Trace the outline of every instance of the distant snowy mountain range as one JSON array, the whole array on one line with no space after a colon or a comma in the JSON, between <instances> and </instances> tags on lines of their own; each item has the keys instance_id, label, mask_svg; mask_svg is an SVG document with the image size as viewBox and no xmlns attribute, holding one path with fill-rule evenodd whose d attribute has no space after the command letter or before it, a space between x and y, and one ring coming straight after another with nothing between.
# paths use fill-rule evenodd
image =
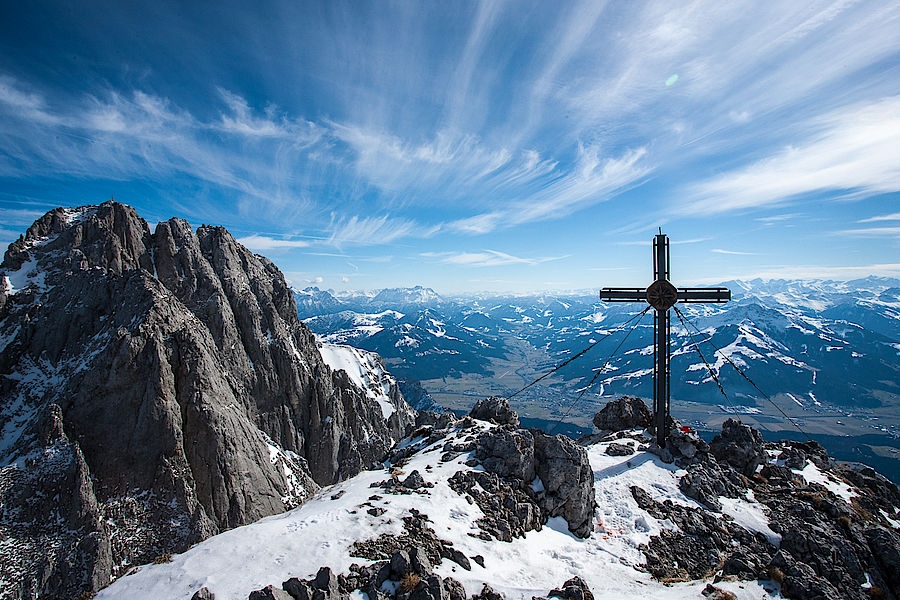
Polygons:
<instances>
[{"instance_id":1,"label":"distant snowy mountain range","mask_svg":"<svg viewBox=\"0 0 900 600\"><path fill-rule=\"evenodd\" d=\"M726 355L803 427L816 421L818 432L836 436L870 434L888 439L870 440L873 446L891 446L884 456L896 457L900 428L895 408L900 408L900 280L873 277L846 282L782 280L724 281L734 299L723 305L686 305L681 308L690 325L686 328L672 313L672 400L699 403L715 415L739 413L764 428L781 415L724 359ZM590 403L599 404L622 394L652 397L653 313L646 314L615 356L613 351L629 330L616 330L644 307L636 304L603 304L595 292L442 298L416 289L341 299L327 292L319 292L321 303L304 305L304 320L320 341L348 344L379 353L395 375L420 382L440 402L461 408L471 403L471 396L508 395L607 334L612 334L581 358L558 372L552 379L516 398L546 408L550 416L565 414L571 402L612 355L608 365L583 398L587 404L571 414L591 413ZM370 300L378 296L402 298L404 306ZM691 422L702 429L709 421L702 413ZM703 359L721 382L728 397L722 395ZM859 420L857 429L848 429L846 417ZM411 295L422 299L417 303L405 302Z\"/></svg>"},{"instance_id":2,"label":"distant snowy mountain range","mask_svg":"<svg viewBox=\"0 0 900 600\"><path fill-rule=\"evenodd\" d=\"M900 279L869 278L847 282L770 280L724 282L733 292L733 301L724 305L691 305L683 308L684 315L704 333L685 329L673 314L673 396L718 403L725 402L715 385L709 385L710 375L694 346L690 331L726 388L744 388L741 376L724 368L725 362L704 339L708 339L753 377L758 377L772 393L792 394L798 404L812 404L825 401L839 405L869 407L900 401ZM317 302L305 302L300 314L321 341L345 343L378 352L390 362L393 371L420 380L466 373L482 373L490 368L491 358L510 354L510 338L523 339L546 351L548 359L561 361L622 324L642 306L638 305L605 305L592 294L558 296L552 294L444 299L429 289L383 290L368 302L341 301L331 293L310 288L294 294L299 298L317 298ZM634 375L652 368L652 317L648 313L598 381L595 391L610 394L627 393L650 394L649 382ZM574 385L584 384L624 335L613 335L583 360L572 364L562 375ZM375 302L376 298L397 298L397 306L385 301ZM752 394L741 389L739 397Z\"/></svg>"}]
</instances>

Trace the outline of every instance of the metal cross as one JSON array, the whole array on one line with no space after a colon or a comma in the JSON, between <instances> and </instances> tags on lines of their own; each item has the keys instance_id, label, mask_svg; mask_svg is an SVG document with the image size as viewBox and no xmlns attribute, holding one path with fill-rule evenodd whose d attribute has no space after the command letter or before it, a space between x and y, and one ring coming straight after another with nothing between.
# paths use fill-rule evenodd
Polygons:
<instances>
[{"instance_id":1,"label":"metal cross","mask_svg":"<svg viewBox=\"0 0 900 600\"><path fill-rule=\"evenodd\" d=\"M670 411L670 386L669 309L677 303L723 303L731 300L731 291L724 287L708 288L677 288L669 282L669 238L660 231L653 239L653 269L654 281L648 288L603 288L600 293L601 300L608 302L646 302L654 308L655 319L654 340L654 388L653 421L657 443L660 448L665 448L667 434L666 421Z\"/></svg>"}]
</instances>

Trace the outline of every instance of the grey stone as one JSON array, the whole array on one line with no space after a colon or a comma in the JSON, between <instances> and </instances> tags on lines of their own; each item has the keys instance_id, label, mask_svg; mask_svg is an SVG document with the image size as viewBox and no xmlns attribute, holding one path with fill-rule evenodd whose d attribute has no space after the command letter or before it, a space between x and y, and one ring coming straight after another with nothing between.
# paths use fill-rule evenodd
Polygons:
<instances>
[{"instance_id":1,"label":"grey stone","mask_svg":"<svg viewBox=\"0 0 900 600\"><path fill-rule=\"evenodd\" d=\"M892 593L896 596L900 596L900 536L882 527L870 527L865 532L865 536L872 553L876 560Z\"/></svg>"},{"instance_id":2,"label":"grey stone","mask_svg":"<svg viewBox=\"0 0 900 600\"><path fill-rule=\"evenodd\" d=\"M632 445L628 444L610 443L606 450L606 454L613 456L626 456L631 455L635 453L634 447Z\"/></svg>"},{"instance_id":3,"label":"grey stone","mask_svg":"<svg viewBox=\"0 0 900 600\"><path fill-rule=\"evenodd\" d=\"M403 486L409 489L418 489L425 486L425 481L421 474L418 470L413 470L408 476L402 483Z\"/></svg>"},{"instance_id":4,"label":"grey stone","mask_svg":"<svg viewBox=\"0 0 900 600\"><path fill-rule=\"evenodd\" d=\"M450 560L456 563L466 570L471 570L471 564L468 558L464 553L449 545L443 545L441 548L441 556Z\"/></svg>"},{"instance_id":5,"label":"grey stone","mask_svg":"<svg viewBox=\"0 0 900 600\"><path fill-rule=\"evenodd\" d=\"M433 574L423 580L409 596L409 600L449 600L449 591L440 576Z\"/></svg>"},{"instance_id":6,"label":"grey stone","mask_svg":"<svg viewBox=\"0 0 900 600\"><path fill-rule=\"evenodd\" d=\"M538 501L551 516L562 516L567 522L571 532L580 537L588 537L593 527L593 518L596 506L593 471L588 459L586 450L564 435L551 436L537 429L532 429L535 457L535 470L544 485L544 491L538 493Z\"/></svg>"},{"instance_id":7,"label":"grey stone","mask_svg":"<svg viewBox=\"0 0 900 600\"><path fill-rule=\"evenodd\" d=\"M312 600L313 596L310 586L307 582L294 577L293 577L282 583L282 588L295 600Z\"/></svg>"},{"instance_id":8,"label":"grey stone","mask_svg":"<svg viewBox=\"0 0 900 600\"><path fill-rule=\"evenodd\" d=\"M593 418L594 425L600 430L618 431L637 428L645 428L650 426L652 416L649 408L640 398L624 396L606 404Z\"/></svg>"},{"instance_id":9,"label":"grey stone","mask_svg":"<svg viewBox=\"0 0 900 600\"><path fill-rule=\"evenodd\" d=\"M710 445L710 450L719 462L726 462L745 475L752 476L759 465L765 462L766 456L762 436L758 431L733 419L728 419L723 424L721 433L715 436Z\"/></svg>"},{"instance_id":10,"label":"grey stone","mask_svg":"<svg viewBox=\"0 0 900 600\"><path fill-rule=\"evenodd\" d=\"M215 594L210 591L207 587L202 587L193 594L191 600L215 600Z\"/></svg>"},{"instance_id":11,"label":"grey stone","mask_svg":"<svg viewBox=\"0 0 900 600\"><path fill-rule=\"evenodd\" d=\"M706 455L703 459L694 461L686 467L686 472L679 481L679 487L685 495L698 501L712 510L721 511L720 495L738 499L745 490L735 482L736 478L730 473L726 473L715 460Z\"/></svg>"},{"instance_id":12,"label":"grey stone","mask_svg":"<svg viewBox=\"0 0 900 600\"><path fill-rule=\"evenodd\" d=\"M533 434L525 430L511 430L503 428L496 428L485 432L476 440L475 457L481 461L486 471L493 473L501 477L509 477L529 482L534 479L535 473L534 444Z\"/></svg>"},{"instance_id":13,"label":"grey stone","mask_svg":"<svg viewBox=\"0 0 900 600\"><path fill-rule=\"evenodd\" d=\"M449 577L445 577L443 580L443 584L449 600L466 600L466 594L465 589L459 581Z\"/></svg>"},{"instance_id":14,"label":"grey stone","mask_svg":"<svg viewBox=\"0 0 900 600\"><path fill-rule=\"evenodd\" d=\"M548 595L550 597L557 597L566 600L594 600L594 596L585 582L580 577L576 576L567 581L559 588L551 590Z\"/></svg>"},{"instance_id":15,"label":"grey stone","mask_svg":"<svg viewBox=\"0 0 900 600\"><path fill-rule=\"evenodd\" d=\"M433 567L423 547L416 546L411 548L409 554L409 563L412 571L421 577L425 577L433 572Z\"/></svg>"},{"instance_id":16,"label":"grey stone","mask_svg":"<svg viewBox=\"0 0 900 600\"><path fill-rule=\"evenodd\" d=\"M507 399L498 397L491 397L478 400L470 412L469 416L475 419L486 421L501 425L508 425L515 428L519 426L519 421L516 412L512 410Z\"/></svg>"},{"instance_id":17,"label":"grey stone","mask_svg":"<svg viewBox=\"0 0 900 600\"><path fill-rule=\"evenodd\" d=\"M249 600L292 600L292 596L282 589L274 587L272 584L265 587L265 588L251 592L249 596Z\"/></svg>"},{"instance_id":18,"label":"grey stone","mask_svg":"<svg viewBox=\"0 0 900 600\"><path fill-rule=\"evenodd\" d=\"M770 565L781 570L783 574L783 580L781 584L782 593L786 596L798 600L840 600L845 597L827 580L819 575L808 565L800 561L795 560L790 553L780 549L773 557Z\"/></svg>"},{"instance_id":19,"label":"grey stone","mask_svg":"<svg viewBox=\"0 0 900 600\"><path fill-rule=\"evenodd\" d=\"M391 572L391 579L398 580L410 573L411 567L409 554L404 550L399 550L392 555L390 560Z\"/></svg>"},{"instance_id":20,"label":"grey stone","mask_svg":"<svg viewBox=\"0 0 900 600\"><path fill-rule=\"evenodd\" d=\"M338 578L329 567L323 566L318 571L313 581L313 586L319 590L324 591L327 598L335 598L340 595L340 588Z\"/></svg>"},{"instance_id":21,"label":"grey stone","mask_svg":"<svg viewBox=\"0 0 900 600\"><path fill-rule=\"evenodd\" d=\"M502 596L493 590L493 588L488 584L484 582L482 589L479 594L473 595L471 600L504 600Z\"/></svg>"}]
</instances>

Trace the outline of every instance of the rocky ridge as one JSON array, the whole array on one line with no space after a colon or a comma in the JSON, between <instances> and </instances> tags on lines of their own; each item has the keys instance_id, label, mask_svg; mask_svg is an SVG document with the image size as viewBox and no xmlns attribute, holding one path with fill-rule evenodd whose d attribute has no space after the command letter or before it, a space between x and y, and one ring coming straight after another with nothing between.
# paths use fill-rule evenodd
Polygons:
<instances>
[{"instance_id":1,"label":"rocky ridge","mask_svg":"<svg viewBox=\"0 0 900 600\"><path fill-rule=\"evenodd\" d=\"M670 453L655 451L645 431L606 421L611 426L581 447L561 436L448 414L421 413L416 431L391 453L388 464L320 492L310 503L288 514L285 523L252 524L238 537L217 536L165 566L150 566L113 584L98 600L167 593L185 600L195 594L222 594L224 598L341 599L364 593L379 600L532 598L547 595L578 600L591 597L752 598L896 598L898 490L869 469L855 470L833 463L816 443L767 443L739 422L729 422L710 445L672 420ZM276 560L237 577L231 563L262 545ZM552 493L553 480L540 473L562 468L564 480L577 483L582 467L590 470L590 501L585 501L580 484ZM511 421L503 402L492 400L499 421ZM558 440L558 451L551 453L538 449L546 438ZM589 525L580 531L579 513L589 515ZM561 467L549 460L578 456ZM755 457L760 461L750 476L744 474ZM610 452L614 446L627 448L631 453ZM552 510L565 504L580 511ZM315 545L314 554L295 550ZM625 408L611 405L606 414ZM617 403L641 402L630 397Z\"/></svg>"},{"instance_id":2,"label":"rocky ridge","mask_svg":"<svg viewBox=\"0 0 900 600\"><path fill-rule=\"evenodd\" d=\"M667 501L655 501L642 487L632 486L630 491L637 504L655 518L672 521L676 529L662 532L643 547L648 571L665 582L706 578L771 579L778 583L784 596L801 600L823 600L881 598L900 598L900 534L900 492L894 484L870 468L855 469L832 461L823 447L815 442L765 442L758 431L731 418L724 423L721 432L708 444L675 420L670 420L670 445L664 453L643 443L641 447L658 453L684 471L677 482L681 491L699 504L693 507ZM647 410L640 399L626 397L610 403L595 419L612 429L600 438L606 440L620 439L635 425L631 416ZM735 523L724 508L748 501L758 504L766 514L767 525L753 532ZM617 425L614 414L624 417Z\"/></svg>"},{"instance_id":3,"label":"rocky ridge","mask_svg":"<svg viewBox=\"0 0 900 600\"><path fill-rule=\"evenodd\" d=\"M319 488L378 463L414 422L414 413L396 393L390 417L343 373L323 364L311 332L298 321L292 293L273 263L245 249L222 227L202 226L195 231L182 219L161 222L154 231L128 206L110 201L99 206L54 210L37 220L7 251L0 269L0 578L0 598L70 598L99 589L130 566L178 552L218 532L297 506Z\"/></svg>"}]
</instances>

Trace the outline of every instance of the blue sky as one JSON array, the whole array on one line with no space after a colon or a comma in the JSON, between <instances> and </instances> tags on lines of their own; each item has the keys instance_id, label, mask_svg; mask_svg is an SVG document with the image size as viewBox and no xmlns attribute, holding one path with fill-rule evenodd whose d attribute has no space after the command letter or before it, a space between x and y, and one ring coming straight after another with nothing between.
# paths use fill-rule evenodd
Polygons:
<instances>
[{"instance_id":1,"label":"blue sky","mask_svg":"<svg viewBox=\"0 0 900 600\"><path fill-rule=\"evenodd\" d=\"M228 227L243 243L274 260L294 285L360 289L422 284L444 293L483 290L573 289L649 283L650 238L659 225L673 239L673 281L686 284L756 277L813 277L847 279L871 274L900 276L900 4L893 2L399 2L38 2L3 2L0 19L0 241L5 245L50 207L100 203L112 196L136 207L151 224L174 216Z\"/></svg>"}]
</instances>

